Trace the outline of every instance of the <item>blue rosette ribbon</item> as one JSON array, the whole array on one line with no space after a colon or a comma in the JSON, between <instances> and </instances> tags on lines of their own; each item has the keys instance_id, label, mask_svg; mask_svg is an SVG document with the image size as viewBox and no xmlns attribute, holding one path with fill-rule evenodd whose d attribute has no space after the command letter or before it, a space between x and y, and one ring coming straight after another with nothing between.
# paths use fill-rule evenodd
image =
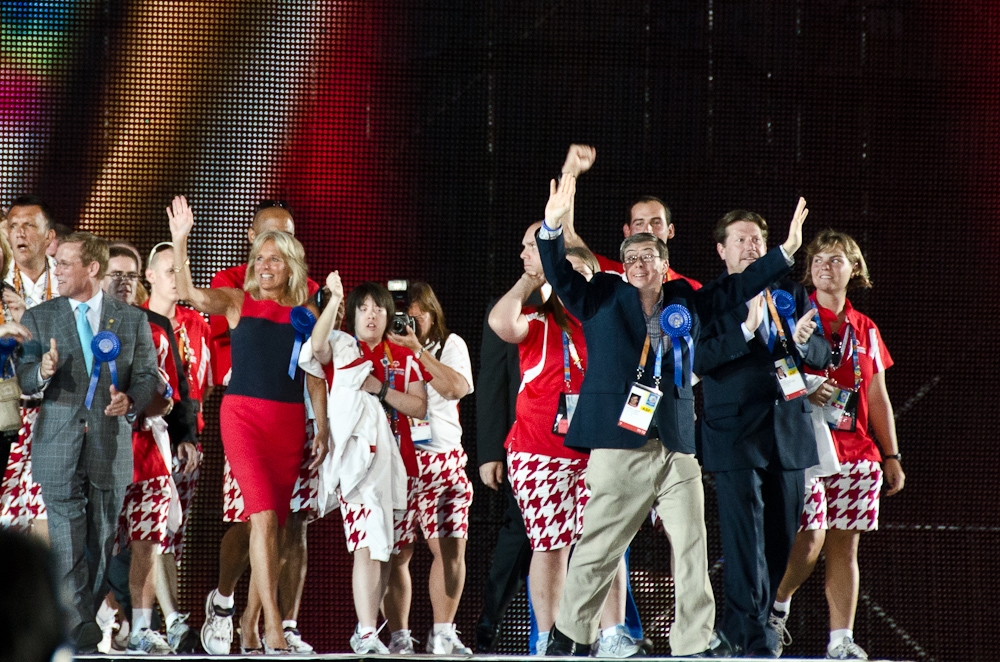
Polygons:
<instances>
[{"instance_id":1,"label":"blue rosette ribbon","mask_svg":"<svg viewBox=\"0 0 1000 662\"><path fill-rule=\"evenodd\" d=\"M12 357L18 345L17 339L10 336L0 338L0 366L2 366L2 378L13 377L13 366Z\"/></svg>"},{"instance_id":2,"label":"blue rosette ribbon","mask_svg":"<svg viewBox=\"0 0 1000 662\"><path fill-rule=\"evenodd\" d=\"M292 351L288 371L289 378L295 379L300 354L302 345L310 335L317 321L315 315L307 308L303 306L295 306L290 312L290 322L296 332L296 336Z\"/></svg>"},{"instance_id":3,"label":"blue rosette ribbon","mask_svg":"<svg viewBox=\"0 0 1000 662\"><path fill-rule=\"evenodd\" d=\"M84 406L90 410L100 375L100 371L102 363L108 363L113 386L118 389L118 375L115 360L121 351L121 342L115 334L108 330L97 333L93 338L91 344L94 360L90 382Z\"/></svg>"},{"instance_id":4,"label":"blue rosette ribbon","mask_svg":"<svg viewBox=\"0 0 1000 662\"><path fill-rule=\"evenodd\" d=\"M796 304L793 295L786 291L778 289L772 291L772 298L777 312L786 322L791 332L794 332L796 325L795 315L796 313Z\"/></svg>"},{"instance_id":5,"label":"blue rosette ribbon","mask_svg":"<svg viewBox=\"0 0 1000 662\"><path fill-rule=\"evenodd\" d=\"M664 333L671 338L674 362L674 383L679 388L683 388L685 383L685 372L683 368L683 356L681 340L687 345L690 365L693 370L694 344L690 332L693 320L690 311L684 306L680 304L672 304L664 308L660 316L660 324Z\"/></svg>"}]
</instances>

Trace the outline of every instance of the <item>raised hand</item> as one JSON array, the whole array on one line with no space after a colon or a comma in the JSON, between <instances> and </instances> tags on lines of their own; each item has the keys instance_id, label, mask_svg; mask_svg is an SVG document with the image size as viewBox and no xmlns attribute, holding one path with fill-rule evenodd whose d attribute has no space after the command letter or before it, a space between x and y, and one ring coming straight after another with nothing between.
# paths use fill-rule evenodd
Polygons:
<instances>
[{"instance_id":1,"label":"raised hand","mask_svg":"<svg viewBox=\"0 0 1000 662\"><path fill-rule=\"evenodd\" d=\"M43 380L49 380L55 373L58 365L59 357L57 347L57 343L54 338L50 338L50 347L49 351L43 354L39 367L40 375Z\"/></svg>"},{"instance_id":2,"label":"raised hand","mask_svg":"<svg viewBox=\"0 0 1000 662\"><path fill-rule=\"evenodd\" d=\"M329 290L331 294L331 299L343 300L344 296L344 292L342 282L338 272L336 270L327 275L326 286Z\"/></svg>"},{"instance_id":3,"label":"raised hand","mask_svg":"<svg viewBox=\"0 0 1000 662\"><path fill-rule=\"evenodd\" d=\"M793 255L800 247L802 243L802 227L809 211L806 207L806 202L804 198L800 197L789 228L788 237L783 245L786 252L789 256Z\"/></svg>"},{"instance_id":4,"label":"raised hand","mask_svg":"<svg viewBox=\"0 0 1000 662\"><path fill-rule=\"evenodd\" d=\"M168 216L172 241L175 243L186 240L194 224L193 212L184 196L176 196L173 200L171 206L166 208L166 212Z\"/></svg>"},{"instance_id":5,"label":"raised hand","mask_svg":"<svg viewBox=\"0 0 1000 662\"><path fill-rule=\"evenodd\" d=\"M590 169L596 159L596 150L593 146L572 144L569 148L566 159L561 171L564 174L571 174L576 177Z\"/></svg>"},{"instance_id":6,"label":"raised hand","mask_svg":"<svg viewBox=\"0 0 1000 662\"><path fill-rule=\"evenodd\" d=\"M555 229L561 227L563 219L571 210L575 193L576 177L563 177L561 182L550 180L550 196L545 209L545 224L548 228Z\"/></svg>"},{"instance_id":7,"label":"raised hand","mask_svg":"<svg viewBox=\"0 0 1000 662\"><path fill-rule=\"evenodd\" d=\"M801 345L806 343L812 335L816 328L816 323L814 319L816 314L814 310L810 310L797 321L793 334L793 339L795 343Z\"/></svg>"}]
</instances>

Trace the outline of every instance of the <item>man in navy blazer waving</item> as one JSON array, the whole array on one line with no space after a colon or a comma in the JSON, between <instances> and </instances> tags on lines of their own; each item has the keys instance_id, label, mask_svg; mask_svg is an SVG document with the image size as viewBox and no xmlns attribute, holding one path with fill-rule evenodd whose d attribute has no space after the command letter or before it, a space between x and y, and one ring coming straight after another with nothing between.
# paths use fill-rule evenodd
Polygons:
<instances>
[{"instance_id":1,"label":"man in navy blazer waving","mask_svg":"<svg viewBox=\"0 0 1000 662\"><path fill-rule=\"evenodd\" d=\"M628 283L613 275L597 274L589 283L566 262L561 228L575 194L575 177L566 173L557 186L553 181L545 219L537 242L546 277L567 309L582 322L588 343L589 365L565 444L592 450L586 482L593 494L585 509L583 532L572 557L556 623L551 633L547 655L564 655L583 650L596 639L600 613L618 561L652 506L661 518L672 546L676 602L670 641L672 655L696 655L709 650L715 617L715 601L709 580L701 471L694 455L694 407L691 379L691 348L703 322L740 306L791 267L791 255L801 246L801 226L806 214L802 200L784 246L757 261L744 272L695 292L685 280L662 281L668 265L666 245L651 234L635 234L624 241L620 252ZM618 424L638 388L655 408L643 434ZM684 307L691 322L685 336L671 340L660 330L660 312L672 306ZM650 401L647 393L661 393Z\"/></svg>"},{"instance_id":2,"label":"man in navy blazer waving","mask_svg":"<svg viewBox=\"0 0 1000 662\"><path fill-rule=\"evenodd\" d=\"M726 609L720 630L737 649L754 656L778 657L782 651L784 621L778 613L769 626L769 610L785 570L803 507L804 469L818 462L809 401L787 374L794 365L797 371L803 363L822 370L831 362L830 344L814 333L813 311L803 285L782 278L738 308L703 326L694 369L703 378L704 412L700 456L705 469L715 475L725 567L724 584ZM716 229L717 251L727 266L719 281L745 270L765 252L768 227L764 218L753 212L735 209L721 218ZM788 295L788 312L781 313L778 295ZM777 377L784 378L787 397Z\"/></svg>"}]
</instances>

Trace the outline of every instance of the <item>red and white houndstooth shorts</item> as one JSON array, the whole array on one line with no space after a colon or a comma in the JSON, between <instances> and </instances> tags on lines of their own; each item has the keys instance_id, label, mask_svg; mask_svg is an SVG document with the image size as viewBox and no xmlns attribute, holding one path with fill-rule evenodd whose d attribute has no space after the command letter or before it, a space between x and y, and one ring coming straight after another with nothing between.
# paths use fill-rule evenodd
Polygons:
<instances>
[{"instance_id":1,"label":"red and white houndstooth shorts","mask_svg":"<svg viewBox=\"0 0 1000 662\"><path fill-rule=\"evenodd\" d=\"M473 488L465 469L468 459L464 449L458 448L444 453L438 453L416 450L418 476L410 478L406 513L403 519L396 523L397 550L416 541L418 525L424 538L468 538L469 511L473 495Z\"/></svg>"},{"instance_id":2,"label":"red and white houndstooth shorts","mask_svg":"<svg viewBox=\"0 0 1000 662\"><path fill-rule=\"evenodd\" d=\"M874 531L878 529L878 518L883 474L879 464L870 460L842 463L840 474L814 479L806 485L804 506L799 530L823 530L832 529L841 530Z\"/></svg>"},{"instance_id":3,"label":"red and white houndstooth shorts","mask_svg":"<svg viewBox=\"0 0 1000 662\"><path fill-rule=\"evenodd\" d=\"M140 482L130 484L126 490L124 504L119 519L116 553L127 547L131 541L150 541L162 544L167 534L171 492L168 475L162 475Z\"/></svg>"},{"instance_id":4,"label":"red and white houndstooth shorts","mask_svg":"<svg viewBox=\"0 0 1000 662\"><path fill-rule=\"evenodd\" d=\"M21 407L22 424L16 442L12 443L8 461L0 486L0 528L28 529L33 519L46 519L47 515L39 484L35 483L32 476L31 450L33 437L33 428L39 413L39 407Z\"/></svg>"},{"instance_id":5,"label":"red and white houndstooth shorts","mask_svg":"<svg viewBox=\"0 0 1000 662\"><path fill-rule=\"evenodd\" d=\"M508 470L510 482L522 514L530 543L533 551L552 551L572 545L578 540L583 526L583 510L591 494L584 484L588 459L574 459L560 458L523 452L508 453Z\"/></svg>"},{"instance_id":6,"label":"red and white houndstooth shorts","mask_svg":"<svg viewBox=\"0 0 1000 662\"><path fill-rule=\"evenodd\" d=\"M161 554L173 554L176 564L180 567L184 549L184 539L187 525L190 519L190 509L193 503L198 480L200 476L200 467L190 474L184 473L180 471L181 464L177 458L173 456L172 463L172 474L177 491L181 509L181 524L177 531L168 530L165 538L161 545ZM202 452L199 444L198 455L202 457Z\"/></svg>"}]
</instances>

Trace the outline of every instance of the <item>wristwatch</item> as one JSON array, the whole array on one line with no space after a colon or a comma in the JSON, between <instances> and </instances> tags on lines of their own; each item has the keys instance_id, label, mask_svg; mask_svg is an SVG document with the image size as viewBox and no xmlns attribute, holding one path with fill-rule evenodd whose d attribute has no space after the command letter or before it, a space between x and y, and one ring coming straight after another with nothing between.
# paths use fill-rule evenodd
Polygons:
<instances>
[{"instance_id":1,"label":"wristwatch","mask_svg":"<svg viewBox=\"0 0 1000 662\"><path fill-rule=\"evenodd\" d=\"M887 454L883 455L883 460L894 459L901 463L901 453L898 452L894 454Z\"/></svg>"}]
</instances>

